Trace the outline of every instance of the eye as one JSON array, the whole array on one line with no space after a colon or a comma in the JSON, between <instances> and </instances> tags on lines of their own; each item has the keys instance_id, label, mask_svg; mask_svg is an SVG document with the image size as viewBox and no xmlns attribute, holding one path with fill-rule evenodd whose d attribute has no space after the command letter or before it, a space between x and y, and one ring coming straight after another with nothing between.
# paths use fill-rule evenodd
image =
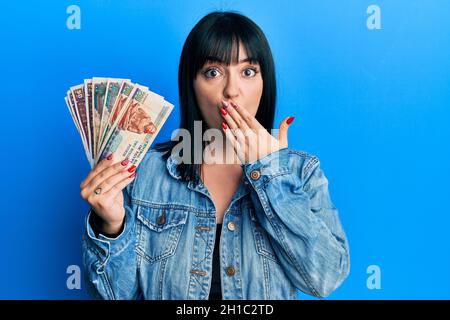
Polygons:
<instances>
[{"instance_id":1,"label":"eye","mask_svg":"<svg viewBox=\"0 0 450 320\"><path fill-rule=\"evenodd\" d=\"M218 76L219 74L220 76L220 71L218 69L214 68L211 68L207 69L204 73L204 75L208 78L214 78Z\"/></svg>"},{"instance_id":2,"label":"eye","mask_svg":"<svg viewBox=\"0 0 450 320\"><path fill-rule=\"evenodd\" d=\"M254 68L246 68L243 73L244 73L245 78L246 77L254 77L258 72L258 70Z\"/></svg>"}]
</instances>

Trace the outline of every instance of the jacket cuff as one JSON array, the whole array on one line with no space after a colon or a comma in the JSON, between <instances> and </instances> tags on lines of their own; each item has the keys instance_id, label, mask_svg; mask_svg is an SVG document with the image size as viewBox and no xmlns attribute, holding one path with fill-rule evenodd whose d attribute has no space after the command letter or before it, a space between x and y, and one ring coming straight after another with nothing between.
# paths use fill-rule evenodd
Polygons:
<instances>
[{"instance_id":1,"label":"jacket cuff","mask_svg":"<svg viewBox=\"0 0 450 320\"><path fill-rule=\"evenodd\" d=\"M99 273L103 272L105 266L110 257L115 255L119 253L129 244L132 239L133 234L132 230L134 227L134 223L129 211L125 206L125 219L123 229L121 233L115 238L110 238L100 233L99 233L97 237L90 223L91 219L91 214L94 214L91 208L85 220L86 227L86 231L88 240L87 242L89 247L95 252L99 259L99 263L97 265L97 272Z\"/></svg>"}]
</instances>

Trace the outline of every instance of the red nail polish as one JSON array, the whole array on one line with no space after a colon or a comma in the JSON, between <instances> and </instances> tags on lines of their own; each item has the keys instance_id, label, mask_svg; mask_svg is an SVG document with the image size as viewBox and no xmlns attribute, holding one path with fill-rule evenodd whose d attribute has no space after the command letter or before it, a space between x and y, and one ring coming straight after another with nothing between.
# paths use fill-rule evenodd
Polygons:
<instances>
[{"instance_id":1,"label":"red nail polish","mask_svg":"<svg viewBox=\"0 0 450 320\"><path fill-rule=\"evenodd\" d=\"M224 130L228 129L228 127L226 123L224 122L222 123L222 127Z\"/></svg>"},{"instance_id":2,"label":"red nail polish","mask_svg":"<svg viewBox=\"0 0 450 320\"><path fill-rule=\"evenodd\" d=\"M126 166L129 162L129 161L130 160L126 159L122 161L121 164L122 166Z\"/></svg>"},{"instance_id":3,"label":"red nail polish","mask_svg":"<svg viewBox=\"0 0 450 320\"><path fill-rule=\"evenodd\" d=\"M223 108L220 108L220 113L221 111L222 115L225 115L223 116L227 115L227 111Z\"/></svg>"},{"instance_id":4,"label":"red nail polish","mask_svg":"<svg viewBox=\"0 0 450 320\"><path fill-rule=\"evenodd\" d=\"M136 174L136 172L133 172L129 177L129 178L133 178Z\"/></svg>"},{"instance_id":5,"label":"red nail polish","mask_svg":"<svg viewBox=\"0 0 450 320\"><path fill-rule=\"evenodd\" d=\"M296 117L293 116L291 117L289 117L286 121L287 124L290 125L294 119Z\"/></svg>"},{"instance_id":6,"label":"red nail polish","mask_svg":"<svg viewBox=\"0 0 450 320\"><path fill-rule=\"evenodd\" d=\"M113 156L112 152L111 155L110 153L107 157L107 160L111 160Z\"/></svg>"},{"instance_id":7,"label":"red nail polish","mask_svg":"<svg viewBox=\"0 0 450 320\"><path fill-rule=\"evenodd\" d=\"M136 170L136 166L135 165L131 166L128 170L128 172L132 173Z\"/></svg>"}]
</instances>

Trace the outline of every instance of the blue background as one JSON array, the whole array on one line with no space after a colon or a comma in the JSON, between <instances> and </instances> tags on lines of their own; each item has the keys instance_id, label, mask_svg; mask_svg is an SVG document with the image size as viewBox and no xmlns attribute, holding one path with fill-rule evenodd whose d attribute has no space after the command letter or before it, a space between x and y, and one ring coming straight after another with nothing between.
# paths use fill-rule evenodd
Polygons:
<instances>
[{"instance_id":1,"label":"blue background","mask_svg":"<svg viewBox=\"0 0 450 320\"><path fill-rule=\"evenodd\" d=\"M449 143L450 133L450 1L382 1L346 0L338 1L63 1L8 1L1 4L0 37L2 44L0 55L3 124L0 128L3 172L1 187L1 232L0 299L88 299L83 282L81 290L68 290L66 268L73 264L81 266L80 242L88 206L79 195L79 184L89 171L82 144L63 99L68 87L94 76L130 78L163 95L178 108L177 73L179 55L187 34L199 19L212 10L236 10L248 16L261 26L269 40L275 59L279 94L276 124L289 114L296 117L289 131L289 146L318 155L330 183L330 191L349 239L351 254L351 274L330 299L450 299L449 197L450 161ZM382 30L368 30L366 7L376 3L381 9ZM68 30L66 8L73 3L81 8L81 30ZM381 290L369 290L366 284L370 264L381 267ZM156 141L166 140L179 123L179 112L176 108Z\"/></svg>"}]
</instances>

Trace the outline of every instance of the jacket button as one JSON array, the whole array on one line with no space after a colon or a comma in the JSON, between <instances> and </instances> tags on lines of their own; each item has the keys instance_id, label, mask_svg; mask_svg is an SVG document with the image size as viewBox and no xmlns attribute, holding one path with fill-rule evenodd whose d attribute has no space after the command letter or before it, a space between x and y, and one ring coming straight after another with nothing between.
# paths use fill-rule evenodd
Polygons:
<instances>
[{"instance_id":1,"label":"jacket button","mask_svg":"<svg viewBox=\"0 0 450 320\"><path fill-rule=\"evenodd\" d=\"M227 226L230 231L235 231L236 227L236 225L234 221L229 221L231 222L228 222Z\"/></svg>"},{"instance_id":2,"label":"jacket button","mask_svg":"<svg viewBox=\"0 0 450 320\"><path fill-rule=\"evenodd\" d=\"M226 273L228 276L233 276L235 273L235 268L233 266L229 266L228 268L227 266Z\"/></svg>"},{"instance_id":3,"label":"jacket button","mask_svg":"<svg viewBox=\"0 0 450 320\"><path fill-rule=\"evenodd\" d=\"M261 174L259 170L253 170L250 175L252 180L258 180L260 178Z\"/></svg>"},{"instance_id":4,"label":"jacket button","mask_svg":"<svg viewBox=\"0 0 450 320\"><path fill-rule=\"evenodd\" d=\"M163 211L162 213L157 219L156 223L159 225L163 225L165 222L165 212Z\"/></svg>"}]
</instances>

